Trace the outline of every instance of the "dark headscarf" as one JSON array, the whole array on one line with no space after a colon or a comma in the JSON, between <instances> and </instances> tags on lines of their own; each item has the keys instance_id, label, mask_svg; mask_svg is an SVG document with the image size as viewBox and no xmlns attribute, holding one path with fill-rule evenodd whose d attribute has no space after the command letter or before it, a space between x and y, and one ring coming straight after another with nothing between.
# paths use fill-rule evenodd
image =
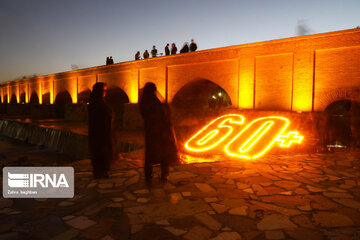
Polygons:
<instances>
[{"instance_id":1,"label":"dark headscarf","mask_svg":"<svg viewBox=\"0 0 360 240\"><path fill-rule=\"evenodd\" d=\"M154 83L150 82L149 82L147 83L146 83L144 87L143 92L142 98L146 98L150 97L155 96L155 92L157 91L156 85Z\"/></svg>"},{"instance_id":2,"label":"dark headscarf","mask_svg":"<svg viewBox=\"0 0 360 240\"><path fill-rule=\"evenodd\" d=\"M144 89L143 87L143 92L141 98L139 102L140 108L140 112L143 116L146 115L153 113L155 112L153 111L158 111L159 108L161 108L161 103L157 97L156 98L156 93L157 89L155 84L151 82L147 82L149 83L146 83Z\"/></svg>"},{"instance_id":3,"label":"dark headscarf","mask_svg":"<svg viewBox=\"0 0 360 240\"><path fill-rule=\"evenodd\" d=\"M98 82L93 86L93 90L90 95L90 99L89 103L92 104L94 104L99 103L104 101L104 96L103 98L104 92L104 88L106 84L102 82Z\"/></svg>"}]
</instances>

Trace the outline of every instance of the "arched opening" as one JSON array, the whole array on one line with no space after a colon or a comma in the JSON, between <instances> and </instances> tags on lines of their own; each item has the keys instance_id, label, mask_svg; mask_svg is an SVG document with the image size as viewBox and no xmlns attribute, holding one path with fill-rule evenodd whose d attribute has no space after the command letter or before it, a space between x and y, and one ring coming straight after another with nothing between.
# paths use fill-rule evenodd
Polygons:
<instances>
[{"instance_id":1,"label":"arched opening","mask_svg":"<svg viewBox=\"0 0 360 240\"><path fill-rule=\"evenodd\" d=\"M20 103L26 103L26 96L24 92L20 94Z\"/></svg>"},{"instance_id":2,"label":"arched opening","mask_svg":"<svg viewBox=\"0 0 360 240\"><path fill-rule=\"evenodd\" d=\"M352 137L351 128L351 116L350 112L352 104L352 101L348 100L341 100L334 102L327 106L325 110L326 116L327 114L326 133L327 135L325 140L328 147L346 147L350 146L351 141Z\"/></svg>"},{"instance_id":3,"label":"arched opening","mask_svg":"<svg viewBox=\"0 0 360 240\"><path fill-rule=\"evenodd\" d=\"M78 96L78 103L82 103L85 104L89 103L90 97L91 92L90 89L86 89L88 90L85 90L79 93Z\"/></svg>"},{"instance_id":4,"label":"arched opening","mask_svg":"<svg viewBox=\"0 0 360 240\"><path fill-rule=\"evenodd\" d=\"M17 98L15 94L12 94L11 96L10 103L17 103Z\"/></svg>"},{"instance_id":5,"label":"arched opening","mask_svg":"<svg viewBox=\"0 0 360 240\"><path fill-rule=\"evenodd\" d=\"M34 90L31 94L29 103L32 104L39 104L39 99L37 94Z\"/></svg>"},{"instance_id":6,"label":"arched opening","mask_svg":"<svg viewBox=\"0 0 360 240\"><path fill-rule=\"evenodd\" d=\"M3 99L3 103L8 103L8 98L7 94L5 94Z\"/></svg>"},{"instance_id":7,"label":"arched opening","mask_svg":"<svg viewBox=\"0 0 360 240\"><path fill-rule=\"evenodd\" d=\"M71 96L68 91L61 91L63 92L59 92L56 96L54 104L55 104L56 113L57 117L62 118L64 118L65 117L66 105L71 104L72 104L72 100Z\"/></svg>"},{"instance_id":8,"label":"arched opening","mask_svg":"<svg viewBox=\"0 0 360 240\"><path fill-rule=\"evenodd\" d=\"M112 88L108 88L105 98L106 101L110 106L113 110L115 115L115 121L122 123L123 119L124 109L124 104L129 103L129 99L126 93L121 88L115 87L110 87Z\"/></svg>"},{"instance_id":9,"label":"arched opening","mask_svg":"<svg viewBox=\"0 0 360 240\"><path fill-rule=\"evenodd\" d=\"M45 104L50 104L50 93L49 92L42 95L42 103Z\"/></svg>"},{"instance_id":10,"label":"arched opening","mask_svg":"<svg viewBox=\"0 0 360 240\"><path fill-rule=\"evenodd\" d=\"M223 108L228 107L232 105L230 98L226 91L218 85L211 81L203 79L189 82L179 90L176 94L173 99L172 104L176 109L186 109L191 112L192 111L196 111L198 115L202 113L207 114L217 112Z\"/></svg>"}]
</instances>

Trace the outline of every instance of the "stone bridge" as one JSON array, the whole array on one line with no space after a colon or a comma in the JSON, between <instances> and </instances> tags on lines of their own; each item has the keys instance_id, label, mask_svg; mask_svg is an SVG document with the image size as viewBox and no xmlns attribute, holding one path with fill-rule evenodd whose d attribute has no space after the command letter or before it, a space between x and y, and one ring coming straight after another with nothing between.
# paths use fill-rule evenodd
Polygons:
<instances>
[{"instance_id":1,"label":"stone bridge","mask_svg":"<svg viewBox=\"0 0 360 240\"><path fill-rule=\"evenodd\" d=\"M1 103L19 103L52 104L58 101L66 101L73 104L87 101L93 84L100 81L107 83L109 91L119 101L130 103L137 103L139 98L139 92L146 82L152 81L157 85L160 98L170 103L186 99L189 94L207 94L215 86L227 93L233 107L241 109L288 111L322 111L331 103L338 100L359 100L360 82L360 28L341 31L283 39L206 50L190 53L173 55L119 63L107 66L101 66L13 81L0 84Z\"/></svg>"}]
</instances>

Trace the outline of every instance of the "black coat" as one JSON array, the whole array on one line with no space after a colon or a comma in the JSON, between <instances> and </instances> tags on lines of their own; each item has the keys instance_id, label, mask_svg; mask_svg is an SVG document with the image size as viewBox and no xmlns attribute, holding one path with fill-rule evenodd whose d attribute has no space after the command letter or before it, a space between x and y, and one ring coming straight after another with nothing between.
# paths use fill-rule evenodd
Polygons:
<instances>
[{"instance_id":1,"label":"black coat","mask_svg":"<svg viewBox=\"0 0 360 240\"><path fill-rule=\"evenodd\" d=\"M170 55L170 52L169 47L166 46L165 49L165 55Z\"/></svg>"},{"instance_id":2,"label":"black coat","mask_svg":"<svg viewBox=\"0 0 360 240\"><path fill-rule=\"evenodd\" d=\"M88 108L89 118L88 130L89 144L89 149L90 153L95 176L98 174L102 174L110 169L110 165L113 160L115 155L114 148L114 142L113 123L114 115L112 110L104 101L100 101L95 103L90 103Z\"/></svg>"},{"instance_id":3,"label":"black coat","mask_svg":"<svg viewBox=\"0 0 360 240\"><path fill-rule=\"evenodd\" d=\"M185 53L189 52L189 48L188 45L184 45L182 49L181 48L180 53Z\"/></svg>"},{"instance_id":4,"label":"black coat","mask_svg":"<svg viewBox=\"0 0 360 240\"><path fill-rule=\"evenodd\" d=\"M158 98L154 94L149 96L144 96L140 101L140 112L144 120L145 136L145 162L153 164L162 163L162 164L171 165L178 163L178 154L176 144L176 139L173 128L170 118L170 110L167 104L162 104Z\"/></svg>"},{"instance_id":5,"label":"black coat","mask_svg":"<svg viewBox=\"0 0 360 240\"><path fill-rule=\"evenodd\" d=\"M195 43L191 43L190 46L190 51L192 52L197 50L197 45Z\"/></svg>"}]
</instances>

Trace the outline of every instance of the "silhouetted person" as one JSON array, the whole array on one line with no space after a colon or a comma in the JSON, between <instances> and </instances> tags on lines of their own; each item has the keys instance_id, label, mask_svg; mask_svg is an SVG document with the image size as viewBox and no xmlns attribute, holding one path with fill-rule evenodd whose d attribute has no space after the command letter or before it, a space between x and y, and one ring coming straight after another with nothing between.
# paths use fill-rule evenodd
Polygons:
<instances>
[{"instance_id":1,"label":"silhouetted person","mask_svg":"<svg viewBox=\"0 0 360 240\"><path fill-rule=\"evenodd\" d=\"M175 135L170 118L170 110L167 104L162 104L156 96L156 88L155 84L148 82L144 87L142 96L139 103L140 108L140 112L144 120L145 138L145 177L147 185L151 187L152 177L152 165L155 164L160 163L161 167L161 181L166 183L169 172L169 166L178 162L178 158Z\"/></svg>"},{"instance_id":2,"label":"silhouetted person","mask_svg":"<svg viewBox=\"0 0 360 240\"><path fill-rule=\"evenodd\" d=\"M140 51L136 51L138 52L135 54L135 60L140 60Z\"/></svg>"},{"instance_id":3,"label":"silhouetted person","mask_svg":"<svg viewBox=\"0 0 360 240\"><path fill-rule=\"evenodd\" d=\"M90 99L88 109L88 114L89 118L88 129L89 149L93 168L93 172L94 178L104 178L108 177L108 171L109 171L111 162L114 160L114 137L112 128L114 116L112 109L105 102L104 98L106 91L106 85L102 82L98 82L93 86L93 90L90 95Z\"/></svg>"},{"instance_id":4,"label":"silhouetted person","mask_svg":"<svg viewBox=\"0 0 360 240\"><path fill-rule=\"evenodd\" d=\"M168 42L165 48L165 53L166 57L168 55L170 55L169 44Z\"/></svg>"},{"instance_id":5,"label":"silhouetted person","mask_svg":"<svg viewBox=\"0 0 360 240\"><path fill-rule=\"evenodd\" d=\"M109 59L109 64L114 64L114 61L111 55Z\"/></svg>"},{"instance_id":6,"label":"silhouetted person","mask_svg":"<svg viewBox=\"0 0 360 240\"><path fill-rule=\"evenodd\" d=\"M189 47L187 42L185 42L184 45L180 51L180 53L185 53L189 52Z\"/></svg>"},{"instance_id":7,"label":"silhouetted person","mask_svg":"<svg viewBox=\"0 0 360 240\"><path fill-rule=\"evenodd\" d=\"M145 59L149 58L149 53L146 49L145 52L143 54L143 58Z\"/></svg>"},{"instance_id":8,"label":"silhouetted person","mask_svg":"<svg viewBox=\"0 0 360 240\"><path fill-rule=\"evenodd\" d=\"M194 41L194 39L191 40L190 48L190 52L193 52L197 50L197 45Z\"/></svg>"},{"instance_id":9,"label":"silhouetted person","mask_svg":"<svg viewBox=\"0 0 360 240\"><path fill-rule=\"evenodd\" d=\"M175 44L175 43L172 44L171 53L172 55L177 53L177 48Z\"/></svg>"},{"instance_id":10,"label":"silhouetted person","mask_svg":"<svg viewBox=\"0 0 360 240\"><path fill-rule=\"evenodd\" d=\"M152 57L156 57L157 55L157 50L154 44L153 47L153 48L151 52Z\"/></svg>"},{"instance_id":11,"label":"silhouetted person","mask_svg":"<svg viewBox=\"0 0 360 240\"><path fill-rule=\"evenodd\" d=\"M106 65L109 65L109 57L107 57L106 60Z\"/></svg>"}]
</instances>

